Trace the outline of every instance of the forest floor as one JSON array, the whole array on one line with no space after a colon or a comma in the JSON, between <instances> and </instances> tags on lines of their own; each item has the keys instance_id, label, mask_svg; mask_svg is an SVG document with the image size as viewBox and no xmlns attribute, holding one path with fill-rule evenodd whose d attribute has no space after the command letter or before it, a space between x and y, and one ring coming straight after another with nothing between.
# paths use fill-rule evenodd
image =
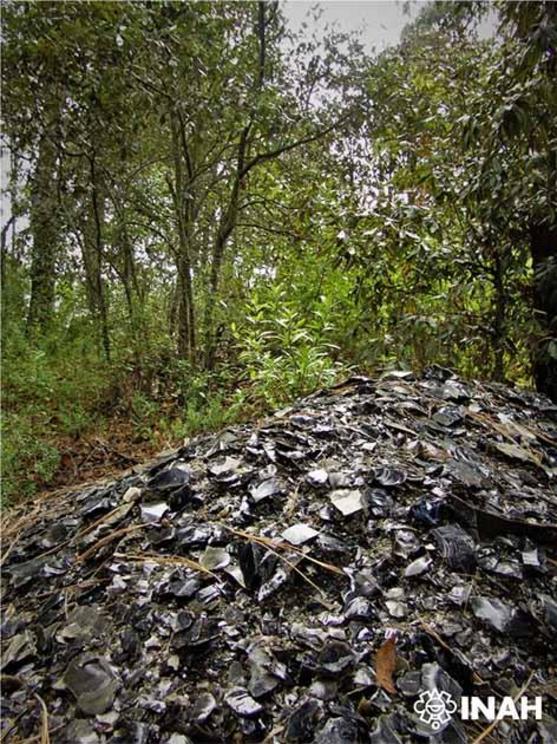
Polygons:
<instances>
[{"instance_id":1,"label":"forest floor","mask_svg":"<svg viewBox=\"0 0 557 744\"><path fill-rule=\"evenodd\" d=\"M169 404L160 406L166 416L168 431L160 431L152 420L147 422L138 431L136 416L121 411L90 425L84 432L77 436L54 432L47 436L48 443L59 452L59 462L55 470L44 479L38 474L34 476L35 491L30 498L38 498L81 485L122 475L129 469L151 460L162 453L188 444L192 437L202 433L207 434L223 428L233 421L227 421L225 412L213 419L209 417L193 427L189 435L170 434L173 429L179 431L183 422L179 410ZM233 420L238 422L245 418L258 419L258 410L246 408L245 415L236 415ZM14 504L20 503L21 499L14 499Z\"/></svg>"},{"instance_id":2,"label":"forest floor","mask_svg":"<svg viewBox=\"0 0 557 744\"><path fill-rule=\"evenodd\" d=\"M167 447L177 446L178 442L165 442L162 437L146 440L138 440L134 436L133 422L119 418L109 422L109 426L77 439L69 437L61 437L54 443L61 454L59 465L52 477L45 483L38 483L38 495L117 475L131 467L148 460Z\"/></svg>"}]
</instances>

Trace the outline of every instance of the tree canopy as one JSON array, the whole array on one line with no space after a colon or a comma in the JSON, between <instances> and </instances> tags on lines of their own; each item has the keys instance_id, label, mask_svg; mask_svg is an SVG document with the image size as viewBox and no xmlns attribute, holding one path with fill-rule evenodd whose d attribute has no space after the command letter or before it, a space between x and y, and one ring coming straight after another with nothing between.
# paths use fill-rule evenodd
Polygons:
<instances>
[{"instance_id":1,"label":"tree canopy","mask_svg":"<svg viewBox=\"0 0 557 744\"><path fill-rule=\"evenodd\" d=\"M155 449L178 438L277 406L355 369L373 373L395 365L419 370L432 363L454 368L465 375L535 386L557 402L557 7L553 2L429 2L396 45L379 54L367 53L359 39L333 30L318 40L307 26L297 34L288 29L279 2L68 2L9 2L3 8L3 140L10 179L3 201L11 207L2 227L2 296L4 375L3 462L8 499L59 481L99 457L120 466L130 459L131 446ZM496 30L485 39L477 30L488 13Z\"/></svg>"}]
</instances>

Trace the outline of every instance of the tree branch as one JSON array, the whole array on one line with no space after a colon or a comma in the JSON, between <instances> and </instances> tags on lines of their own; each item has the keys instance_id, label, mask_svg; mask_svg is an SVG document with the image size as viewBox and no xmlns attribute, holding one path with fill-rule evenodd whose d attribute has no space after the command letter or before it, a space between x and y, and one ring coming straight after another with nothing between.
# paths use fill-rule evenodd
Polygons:
<instances>
[{"instance_id":1,"label":"tree branch","mask_svg":"<svg viewBox=\"0 0 557 744\"><path fill-rule=\"evenodd\" d=\"M269 151L265 153L259 153L246 163L239 175L241 179L256 166L265 161L273 159L300 146L319 140L335 129L347 120L349 115L348 114L339 119L331 125L320 131L296 141L292 142Z\"/></svg>"}]
</instances>

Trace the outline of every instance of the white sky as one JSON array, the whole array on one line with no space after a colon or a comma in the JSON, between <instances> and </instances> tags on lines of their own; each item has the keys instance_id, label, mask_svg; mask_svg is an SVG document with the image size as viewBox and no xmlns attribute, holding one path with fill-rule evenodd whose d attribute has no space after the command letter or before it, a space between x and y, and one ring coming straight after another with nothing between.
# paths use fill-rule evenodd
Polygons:
<instances>
[{"instance_id":1,"label":"white sky","mask_svg":"<svg viewBox=\"0 0 557 744\"><path fill-rule=\"evenodd\" d=\"M362 41L368 53L381 51L387 46L398 43L402 27L417 15L422 2L412 3L409 16L403 13L403 3L396 0L326 0L318 3L305 0L284 0L280 5L292 29L298 31L304 19L308 24L309 30L317 29L319 37L326 24L336 23L341 31L360 31ZM323 13L317 26L305 16L316 4Z\"/></svg>"},{"instance_id":2,"label":"white sky","mask_svg":"<svg viewBox=\"0 0 557 744\"><path fill-rule=\"evenodd\" d=\"M316 31L318 38L322 36L326 25L336 24L341 31L350 32L361 32L361 40L367 52L380 52L388 46L397 44L402 30L406 24L415 19L422 7L427 4L428 0L412 0L407 4L400 0L323 0L319 2L308 0L282 0L281 5L284 14L293 31L299 30L302 22L307 21L309 32ZM496 33L496 16L491 10L487 17L482 20L478 27L479 39L488 38ZM317 24L306 15L316 5L323 12ZM405 5L408 5L408 13L403 12Z\"/></svg>"}]
</instances>

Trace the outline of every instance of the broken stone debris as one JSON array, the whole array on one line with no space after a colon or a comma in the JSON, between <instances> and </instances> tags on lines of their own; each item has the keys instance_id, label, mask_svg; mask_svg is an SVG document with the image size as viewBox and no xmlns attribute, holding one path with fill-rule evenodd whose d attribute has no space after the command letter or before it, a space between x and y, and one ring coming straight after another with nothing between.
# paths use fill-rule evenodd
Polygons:
<instances>
[{"instance_id":1,"label":"broken stone debris","mask_svg":"<svg viewBox=\"0 0 557 744\"><path fill-rule=\"evenodd\" d=\"M421 691L436 688L454 696L515 694L532 674L528 692L544 698L544 721L505 721L490 740L549 742L557 727L557 570L557 407L535 394L492 384L475 385L436 367L419 380L408 373L391 373L376 381L359 377L311 396L255 427L239 426L198 440L115 482L69 494L22 529L3 567L2 670L5 679L1 729L6 741L37 736L42 720L36 694L45 702L51 739L60 742L274 742L464 742L480 734L483 726L455 720L434 737L412 708ZM373 667L377 651L391 632L396 631L395 694L381 687Z\"/></svg>"}]
</instances>

